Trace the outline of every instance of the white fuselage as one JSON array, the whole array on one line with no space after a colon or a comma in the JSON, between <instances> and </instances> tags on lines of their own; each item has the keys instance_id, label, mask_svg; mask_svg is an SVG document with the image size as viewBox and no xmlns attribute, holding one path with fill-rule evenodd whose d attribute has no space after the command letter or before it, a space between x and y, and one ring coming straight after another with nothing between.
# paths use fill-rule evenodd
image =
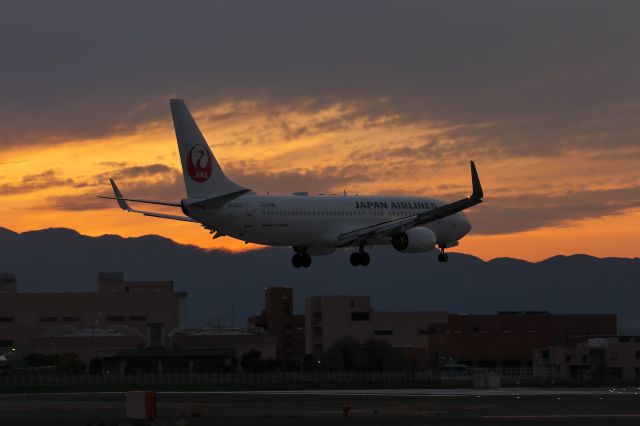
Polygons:
<instances>
[{"instance_id":1,"label":"white fuselage","mask_svg":"<svg viewBox=\"0 0 640 426\"><path fill-rule=\"evenodd\" d=\"M307 247L311 253L328 254L336 248L338 236L347 232L431 210L447 203L437 199L416 197L370 196L346 196L324 195L317 196L299 195L259 195L251 193L237 198L218 209L201 210L188 208L189 200L185 200L187 214L207 227L229 236L248 242L266 245ZM422 226L431 230L436 236L438 245L445 245L456 242L470 231L471 226L467 218L460 212ZM383 245L391 243L391 237L367 241L365 245Z\"/></svg>"}]
</instances>

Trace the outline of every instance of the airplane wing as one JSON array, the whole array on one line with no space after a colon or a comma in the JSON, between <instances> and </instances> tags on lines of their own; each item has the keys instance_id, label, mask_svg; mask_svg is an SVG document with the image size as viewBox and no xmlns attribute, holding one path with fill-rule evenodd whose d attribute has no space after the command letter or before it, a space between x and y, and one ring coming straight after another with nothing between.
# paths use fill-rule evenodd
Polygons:
<instances>
[{"instance_id":1,"label":"airplane wing","mask_svg":"<svg viewBox=\"0 0 640 426\"><path fill-rule=\"evenodd\" d=\"M368 239L384 237L403 232L414 227L436 221L443 218L457 213L482 202L483 192L475 165L473 161L470 162L473 192L469 197L426 211L413 215L376 224L355 230L342 234L338 237L338 246L342 247L358 243L362 243Z\"/></svg>"},{"instance_id":2,"label":"airplane wing","mask_svg":"<svg viewBox=\"0 0 640 426\"><path fill-rule=\"evenodd\" d=\"M140 210L134 209L128 205L127 201L139 202L144 203L181 207L181 203L176 203L161 201L134 199L124 198L121 193L114 180L110 179L111 184L115 195L115 197L98 196L98 198L110 199L114 199L117 201L120 208L128 212L140 213L146 216L190 222L196 222L194 219L184 216L164 214Z\"/></svg>"}]
</instances>

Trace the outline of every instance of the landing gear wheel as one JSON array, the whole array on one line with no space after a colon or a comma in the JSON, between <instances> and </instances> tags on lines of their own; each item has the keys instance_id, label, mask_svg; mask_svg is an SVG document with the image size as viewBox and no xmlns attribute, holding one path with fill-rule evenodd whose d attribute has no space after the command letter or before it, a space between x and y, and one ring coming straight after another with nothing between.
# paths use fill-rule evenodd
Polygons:
<instances>
[{"instance_id":1,"label":"landing gear wheel","mask_svg":"<svg viewBox=\"0 0 640 426\"><path fill-rule=\"evenodd\" d=\"M360 254L357 252L355 252L350 255L350 262L352 266L359 266L360 264Z\"/></svg>"},{"instance_id":2,"label":"landing gear wheel","mask_svg":"<svg viewBox=\"0 0 640 426\"><path fill-rule=\"evenodd\" d=\"M370 262L370 257L368 253L364 252L360 253L359 252L360 264L362 266L368 266Z\"/></svg>"},{"instance_id":3,"label":"landing gear wheel","mask_svg":"<svg viewBox=\"0 0 640 426\"><path fill-rule=\"evenodd\" d=\"M302 256L298 254L294 254L292 258L292 265L296 268L300 268L302 265L303 267L303 258Z\"/></svg>"},{"instance_id":4,"label":"landing gear wheel","mask_svg":"<svg viewBox=\"0 0 640 426\"><path fill-rule=\"evenodd\" d=\"M311 264L312 263L312 259L310 255L308 254L304 254L302 255L298 255L302 257L302 261L301 264L304 268L308 268Z\"/></svg>"},{"instance_id":5,"label":"landing gear wheel","mask_svg":"<svg viewBox=\"0 0 640 426\"><path fill-rule=\"evenodd\" d=\"M438 261L441 262L447 262L448 260L448 255L445 253L443 252L438 255Z\"/></svg>"}]
</instances>

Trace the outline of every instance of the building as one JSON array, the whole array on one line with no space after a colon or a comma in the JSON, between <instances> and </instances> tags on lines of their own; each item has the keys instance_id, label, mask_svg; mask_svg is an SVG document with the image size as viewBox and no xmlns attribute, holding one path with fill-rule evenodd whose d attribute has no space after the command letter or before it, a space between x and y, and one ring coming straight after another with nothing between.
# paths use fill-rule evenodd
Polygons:
<instances>
[{"instance_id":1,"label":"building","mask_svg":"<svg viewBox=\"0 0 640 426\"><path fill-rule=\"evenodd\" d=\"M606 336L590 338L585 341L546 347L535 348L533 352L534 370L534 376L545 378L552 374L552 378L560 381L607 382L636 383L640 382L640 336Z\"/></svg>"},{"instance_id":2,"label":"building","mask_svg":"<svg viewBox=\"0 0 640 426\"><path fill-rule=\"evenodd\" d=\"M447 322L447 312L377 312L370 306L369 296L319 296L305 298L305 309L306 352L319 358L323 351L339 340L347 337L362 341L373 338L381 339L389 342L393 346L406 352L421 365L427 357L428 335L423 331L429 329L431 324Z\"/></svg>"},{"instance_id":3,"label":"building","mask_svg":"<svg viewBox=\"0 0 640 426\"><path fill-rule=\"evenodd\" d=\"M503 312L493 315L466 315L443 312L379 312L372 309L368 296L322 296L306 298L305 304L306 352L317 357L339 339L349 337L362 341L373 338L385 340L412 359L418 367L431 368L446 365L462 364L481 367L532 366L532 350L537 347L562 344L573 341L583 341L592 336L617 334L617 317L613 315L553 315L546 312Z\"/></svg>"},{"instance_id":4,"label":"building","mask_svg":"<svg viewBox=\"0 0 640 426\"><path fill-rule=\"evenodd\" d=\"M87 365L94 358L98 352L106 350L120 350L136 348L141 349L145 347L145 339L142 334L133 332L129 330L98 329L60 330L54 330L47 331L42 337L31 338L31 352L49 355L68 353L76 354Z\"/></svg>"},{"instance_id":5,"label":"building","mask_svg":"<svg viewBox=\"0 0 640 426\"><path fill-rule=\"evenodd\" d=\"M270 335L278 336L276 355L277 359L298 361L305 355L305 315L294 315L293 292L291 288L279 287L270 287L265 289L265 307L260 315L248 318L248 326L250 329L259 328L266 330Z\"/></svg>"},{"instance_id":6,"label":"building","mask_svg":"<svg viewBox=\"0 0 640 426\"><path fill-rule=\"evenodd\" d=\"M109 348L119 349L128 345L132 348L145 347L162 347L170 333L180 329L185 313L186 293L174 291L173 281L125 281L122 273L100 273L96 292L76 293L28 293L18 292L15 274L0 274L0 352L12 348L24 354L36 351L47 353L81 352L85 358L91 356L92 346L98 350Z\"/></svg>"},{"instance_id":7,"label":"building","mask_svg":"<svg viewBox=\"0 0 640 426\"><path fill-rule=\"evenodd\" d=\"M590 315L574 314L550 314L546 312L502 312L491 315L475 315L449 314L445 324L434 324L429 328L428 365L439 365L443 363L458 362L471 366L484 367L516 367L532 365L532 351L535 347L558 345L570 342L583 341L592 336L617 334L617 315L601 314Z\"/></svg>"},{"instance_id":8,"label":"building","mask_svg":"<svg viewBox=\"0 0 640 426\"><path fill-rule=\"evenodd\" d=\"M275 359L277 355L277 350L278 336L240 329L219 327L209 327L211 328L187 329L176 332L171 336L172 348L175 350L186 350L190 351L220 349L230 350L232 354L238 358L243 354L251 351L260 351L262 359Z\"/></svg>"},{"instance_id":9,"label":"building","mask_svg":"<svg viewBox=\"0 0 640 426\"><path fill-rule=\"evenodd\" d=\"M238 370L243 355L252 351L260 351L260 358L264 360L271 360L275 358L278 336L240 329L219 327L209 327L207 328L185 329L177 331L170 336L171 347L167 348L127 349L102 351L97 355L102 361L102 370L118 374L153 373L195 373L234 372Z\"/></svg>"}]
</instances>

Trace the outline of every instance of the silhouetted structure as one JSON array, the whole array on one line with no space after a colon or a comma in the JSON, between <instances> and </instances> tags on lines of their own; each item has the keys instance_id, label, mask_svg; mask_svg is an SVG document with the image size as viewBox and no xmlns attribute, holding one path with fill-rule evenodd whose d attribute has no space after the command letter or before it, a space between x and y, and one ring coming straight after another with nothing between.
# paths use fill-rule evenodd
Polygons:
<instances>
[{"instance_id":1,"label":"silhouetted structure","mask_svg":"<svg viewBox=\"0 0 640 426\"><path fill-rule=\"evenodd\" d=\"M262 328L272 335L278 336L277 358L285 360L294 360L299 361L305 354L305 315L295 315L293 312L294 307L293 302L293 292L291 288L281 287L270 287L265 289L265 307L261 315L248 318L248 322L249 328Z\"/></svg>"},{"instance_id":2,"label":"silhouetted structure","mask_svg":"<svg viewBox=\"0 0 640 426\"><path fill-rule=\"evenodd\" d=\"M184 304L186 293L173 291L173 281L125 281L122 273L99 273L97 292L75 293L18 293L15 274L0 274L0 350L14 348L23 353L38 351L46 353L76 352L84 359L91 358L98 350L129 348L162 347L169 333L180 328L185 313Z\"/></svg>"},{"instance_id":3,"label":"silhouetted structure","mask_svg":"<svg viewBox=\"0 0 640 426\"><path fill-rule=\"evenodd\" d=\"M562 381L618 383L640 382L640 336L604 336L590 338L586 341L536 348L533 355L534 365L534 374L538 376L553 373L557 379Z\"/></svg>"},{"instance_id":4,"label":"silhouetted structure","mask_svg":"<svg viewBox=\"0 0 640 426\"><path fill-rule=\"evenodd\" d=\"M467 315L442 312L381 312L373 310L367 296L318 296L305 299L306 352L318 358L329 347L341 338L349 337L362 341L374 338L384 340L413 361L417 367L439 367L461 364L479 367L512 367L531 366L533 349L538 347L564 344L568 342L583 341L592 336L617 334L617 316L607 314L585 315L558 315L545 312L503 312L493 315Z\"/></svg>"}]
</instances>

